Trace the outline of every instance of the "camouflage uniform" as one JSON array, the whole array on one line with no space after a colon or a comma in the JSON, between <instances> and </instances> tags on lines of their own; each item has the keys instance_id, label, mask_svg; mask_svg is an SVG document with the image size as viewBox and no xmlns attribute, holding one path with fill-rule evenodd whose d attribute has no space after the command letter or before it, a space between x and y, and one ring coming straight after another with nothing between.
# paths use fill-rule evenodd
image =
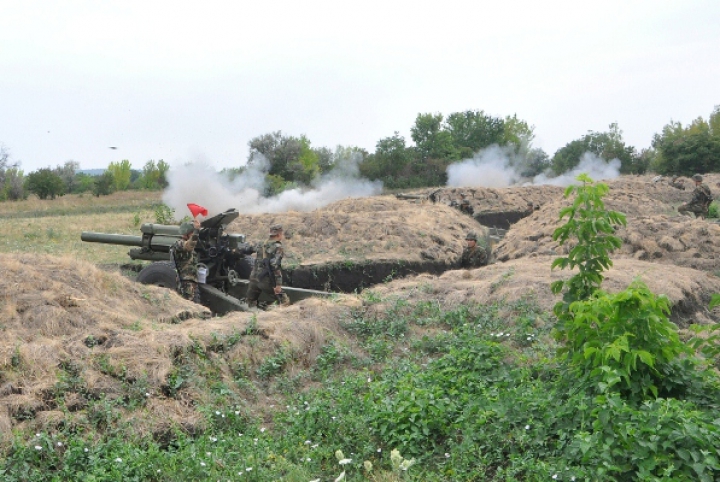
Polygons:
<instances>
[{"instance_id":1,"label":"camouflage uniform","mask_svg":"<svg viewBox=\"0 0 720 482\"><path fill-rule=\"evenodd\" d=\"M692 212L698 217L705 218L709 212L709 207L713 200L712 194L709 188L705 185L701 184L702 180L702 176L696 175L692 179L701 183L697 184L693 192L692 200L688 203L684 204L677 208L679 213L684 214Z\"/></svg>"},{"instance_id":2,"label":"camouflage uniform","mask_svg":"<svg viewBox=\"0 0 720 482\"><path fill-rule=\"evenodd\" d=\"M477 244L477 235L472 232L467 235L466 240L474 240L476 245L472 247L466 246L463 250L460 262L460 266L467 269L480 267L488 264L488 256L486 248Z\"/></svg>"},{"instance_id":3,"label":"camouflage uniform","mask_svg":"<svg viewBox=\"0 0 720 482\"><path fill-rule=\"evenodd\" d=\"M676 188L677 189L684 190L686 189L684 183L685 182L681 179L678 180L678 176L674 176L668 184L672 187Z\"/></svg>"},{"instance_id":4,"label":"camouflage uniform","mask_svg":"<svg viewBox=\"0 0 720 482\"><path fill-rule=\"evenodd\" d=\"M181 233L183 230L187 233L192 232L192 235L186 240L178 240L171 248L171 257L175 264L177 275L177 288L179 293L186 299L199 303L200 299L199 291L197 286L198 282L198 258L195 249L198 239L199 231L190 225L191 230L187 228L186 224L181 225Z\"/></svg>"},{"instance_id":5,"label":"camouflage uniform","mask_svg":"<svg viewBox=\"0 0 720 482\"><path fill-rule=\"evenodd\" d=\"M465 199L464 198L460 204L459 209L461 212L472 216L474 213L474 209L470 204L469 200Z\"/></svg>"},{"instance_id":6,"label":"camouflage uniform","mask_svg":"<svg viewBox=\"0 0 720 482\"><path fill-rule=\"evenodd\" d=\"M250 275L248 288L246 296L246 301L249 306L256 306L261 293L265 293L272 297L277 299L281 304L286 305L290 304L289 299L285 293L276 295L274 291L274 286L282 286L281 262L284 253L281 241L270 239L256 247L256 258ZM281 226L275 225L271 227L271 235L276 234L282 230ZM266 258L270 267L271 273L267 272Z\"/></svg>"}]
</instances>

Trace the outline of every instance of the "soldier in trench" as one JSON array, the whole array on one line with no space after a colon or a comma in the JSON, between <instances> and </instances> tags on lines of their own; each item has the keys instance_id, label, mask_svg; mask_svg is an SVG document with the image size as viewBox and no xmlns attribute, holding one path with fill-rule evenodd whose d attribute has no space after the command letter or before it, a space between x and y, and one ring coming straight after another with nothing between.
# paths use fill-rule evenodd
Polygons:
<instances>
[{"instance_id":1,"label":"soldier in trench","mask_svg":"<svg viewBox=\"0 0 720 482\"><path fill-rule=\"evenodd\" d=\"M461 268L469 269L476 268L487 265L489 261L489 256L488 249L484 246L478 246L478 237L477 233L471 231L466 236L466 245L462 253L460 263Z\"/></svg>"},{"instance_id":2,"label":"soldier in trench","mask_svg":"<svg viewBox=\"0 0 720 482\"><path fill-rule=\"evenodd\" d=\"M178 232L183 236L170 249L171 257L175 265L177 276L177 289L181 296L188 300L200 303L200 297L198 287L198 258L195 249L198 239L200 224L196 218L192 222L182 223Z\"/></svg>"},{"instance_id":3,"label":"soldier in trench","mask_svg":"<svg viewBox=\"0 0 720 482\"><path fill-rule=\"evenodd\" d=\"M256 247L256 258L250 275L248 288L246 296L246 303L251 307L256 307L260 296L263 292L273 297L282 305L289 305L290 301L286 293L282 292L282 283L281 262L284 253L282 243L284 238L283 227L278 224L270 226L270 234L268 240Z\"/></svg>"}]
</instances>

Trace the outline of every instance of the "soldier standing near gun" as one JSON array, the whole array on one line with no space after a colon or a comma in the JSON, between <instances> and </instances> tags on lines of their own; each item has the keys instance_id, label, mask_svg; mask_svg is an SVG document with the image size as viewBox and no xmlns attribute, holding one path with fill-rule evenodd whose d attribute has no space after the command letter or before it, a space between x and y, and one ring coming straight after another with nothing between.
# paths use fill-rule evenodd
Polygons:
<instances>
[{"instance_id":1,"label":"soldier standing near gun","mask_svg":"<svg viewBox=\"0 0 720 482\"><path fill-rule=\"evenodd\" d=\"M198 258L195 250L198 240L200 224L196 218L192 221L181 224L179 231L182 236L170 249L171 258L174 262L177 274L177 285L178 291L183 298L198 303L200 302L199 291L197 287L198 279Z\"/></svg>"},{"instance_id":2,"label":"soldier standing near gun","mask_svg":"<svg viewBox=\"0 0 720 482\"><path fill-rule=\"evenodd\" d=\"M256 252L256 258L250 276L246 300L247 304L251 307L256 306L261 293L266 293L277 299L279 304L284 305L290 304L289 298L282 290L282 284L281 263L284 252L283 253L282 241L284 237L282 225L277 224L271 226L269 239L265 242L257 247Z\"/></svg>"},{"instance_id":3,"label":"soldier standing near gun","mask_svg":"<svg viewBox=\"0 0 720 482\"><path fill-rule=\"evenodd\" d=\"M695 187L691 201L678 207L677 210L680 214L694 213L698 217L704 218L708 215L709 207L713 200L712 194L710 190L707 186L702 184L703 180L702 176L696 173L692 178L695 184Z\"/></svg>"}]
</instances>

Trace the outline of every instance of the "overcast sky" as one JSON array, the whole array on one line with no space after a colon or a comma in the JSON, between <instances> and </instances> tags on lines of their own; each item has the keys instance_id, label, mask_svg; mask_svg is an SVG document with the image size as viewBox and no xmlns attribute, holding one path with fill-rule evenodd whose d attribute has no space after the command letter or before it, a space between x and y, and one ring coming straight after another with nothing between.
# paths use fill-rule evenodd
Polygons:
<instances>
[{"instance_id":1,"label":"overcast sky","mask_svg":"<svg viewBox=\"0 0 720 482\"><path fill-rule=\"evenodd\" d=\"M356 145L373 152L377 141L398 131L411 143L409 131L418 113L451 113L475 108L499 117L514 114L535 126L536 144L550 154L590 130L605 131L611 122L618 122L627 143L640 149L649 146L653 135L672 119L686 123L699 116L706 118L720 101L720 1L496 1L252 1L0 1L0 141L27 172L75 159L84 169L106 167L109 162L128 158L137 169L150 159L164 159L172 165L201 159L219 168L245 164L250 138L277 130L289 135L307 135L314 146Z\"/></svg>"}]
</instances>

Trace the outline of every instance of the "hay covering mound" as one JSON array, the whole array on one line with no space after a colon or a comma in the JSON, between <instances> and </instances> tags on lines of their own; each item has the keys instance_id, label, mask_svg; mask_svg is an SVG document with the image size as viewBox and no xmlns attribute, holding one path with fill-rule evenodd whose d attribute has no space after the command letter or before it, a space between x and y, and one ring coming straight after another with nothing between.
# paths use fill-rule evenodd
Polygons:
<instances>
[{"instance_id":1,"label":"hay covering mound","mask_svg":"<svg viewBox=\"0 0 720 482\"><path fill-rule=\"evenodd\" d=\"M87 263L68 258L60 258L41 255L16 255L0 254L0 333L0 432L5 433L11 419L33 418L36 413L56 409L58 404L46 402L65 367L76 367L85 373L86 393L97 395L118 392L121 381L109 367L113 366L123 371L123 379L146 377L155 381L161 380L171 365L170 361L159 356L155 339L158 333L142 329L152 324L164 325L187 318L210 315L207 309L183 299L171 291L135 283L117 274L104 272ZM100 352L112 358L111 364L104 367L96 361Z\"/></svg>"},{"instance_id":2,"label":"hay covering mound","mask_svg":"<svg viewBox=\"0 0 720 482\"><path fill-rule=\"evenodd\" d=\"M711 271L720 270L720 225L710 221L681 216L676 211L677 199L686 203L691 197L691 191L681 191L661 182L654 183L649 176L639 177L631 176L609 182L610 191L604 200L606 208L625 213L627 217L627 226L619 228L616 233L623 241L622 248L613 254L613 258L626 257ZM569 245L561 247L551 239L554 230L561 225L559 211L570 204L570 199L559 198L544 205L539 211L515 224L494 250L499 261L538 256L567 254ZM716 194L720 194L720 190L716 189Z\"/></svg>"},{"instance_id":3,"label":"hay covering mound","mask_svg":"<svg viewBox=\"0 0 720 482\"><path fill-rule=\"evenodd\" d=\"M426 189L412 192L412 194L427 197L430 202L447 205L452 201L461 202L461 194L465 195L473 208L476 215L487 212L523 212L527 210L528 202L538 207L563 195L563 188L555 186L543 185L536 186L516 186L504 188L440 188Z\"/></svg>"},{"instance_id":4,"label":"hay covering mound","mask_svg":"<svg viewBox=\"0 0 720 482\"><path fill-rule=\"evenodd\" d=\"M381 196L357 199L346 199L308 213L301 212L255 215L242 215L228 227L228 231L246 234L250 242L258 242L267 239L269 225L280 222L284 227L287 240L284 244L286 255L284 267L307 266L344 262L351 260L356 262L392 260L413 261L429 261L450 264L458 262L464 245L464 237L469 230L483 231L481 225L456 210L443 205L426 204L421 206L398 200L391 196Z\"/></svg>"},{"instance_id":5,"label":"hay covering mound","mask_svg":"<svg viewBox=\"0 0 720 482\"><path fill-rule=\"evenodd\" d=\"M573 273L567 270L550 270L554 257L544 256L531 259L519 259L491 265L473 270L459 270L449 271L439 276L422 275L374 287L373 291L383 298L399 296L409 300L436 302L449 309L469 303L489 304L501 301L512 302L525 299L536 300L543 309L549 311L562 298L551 293L550 285L553 281L570 278ZM626 288L637 277L657 294L665 294L673 303L672 318L681 325L692 323L703 323L718 319L720 308L715 308L716 314L706 310L712 294L720 292L720 278L695 269L668 266L632 259L617 259L612 268L605 273L602 289L609 292L617 292Z\"/></svg>"},{"instance_id":6,"label":"hay covering mound","mask_svg":"<svg viewBox=\"0 0 720 482\"><path fill-rule=\"evenodd\" d=\"M0 268L4 275L0 281L1 338L0 343L0 441L8 441L13 429L52 430L62 424L93 428L91 420L97 418L93 402L109 400L121 420L133 420L131 430L151 433L161 440L178 427L191 432L202 429L203 417L195 408L209 402L212 395L185 387L171 386L170 381L184 363L185 357L200 353L212 362L217 377L229 385L234 385L233 370L242 365L251 377L259 365L281 347L293 353L293 360L300 369L309 366L319 353L328 336L340 341L344 335L338 327L338 318L358 300L352 297L333 301L310 299L296 305L270 312L238 313L222 318L210 318L207 308L184 300L173 291L136 283L116 274L102 271L86 263L66 258L32 255L0 255ZM254 392L237 399L237 407L251 401L259 408L269 404Z\"/></svg>"},{"instance_id":7,"label":"hay covering mound","mask_svg":"<svg viewBox=\"0 0 720 482\"><path fill-rule=\"evenodd\" d=\"M487 303L534 298L547 310L559 299L550 294L549 286L552 280L570 277L569 271L550 271L551 258L521 259L468 271L449 271L440 276L424 275L398 280L372 288L383 302L371 302L361 295L344 295L334 299L307 299L289 307L256 313L235 313L221 318L203 319L192 317L180 323L168 323L177 313L203 309L166 290L135 284L120 277L71 260L46 257L1 256L0 265L7 275L2 282L3 337L0 345L0 433L9 435L12 429L52 431L61 424L91 431L98 400L118 400L114 406L120 419L133 422L129 430L152 433L158 440L167 440L178 427L190 432L203 429L203 417L196 408L212 403L216 394L198 390L196 384L176 384L177 377L210 376L214 382L237 388L238 369L244 377L257 379L267 361L284 352L289 361L283 372L289 378L311 367L328 342L338 343L354 351L363 349L340 325L360 309L371 315L374 310L383 311L392 300L430 301L450 310L464 303ZM639 274L655 292L667 294L674 303L674 319L700 321L715 317L705 311L711 293L720 292L720 279L700 271L626 259L617 261L604 284L605 290L622 290ZM233 389L229 405L261 416L279 402L271 393ZM187 359L200 357L209 373L187 371ZM22 279L37 279L39 283L23 282Z\"/></svg>"}]
</instances>

